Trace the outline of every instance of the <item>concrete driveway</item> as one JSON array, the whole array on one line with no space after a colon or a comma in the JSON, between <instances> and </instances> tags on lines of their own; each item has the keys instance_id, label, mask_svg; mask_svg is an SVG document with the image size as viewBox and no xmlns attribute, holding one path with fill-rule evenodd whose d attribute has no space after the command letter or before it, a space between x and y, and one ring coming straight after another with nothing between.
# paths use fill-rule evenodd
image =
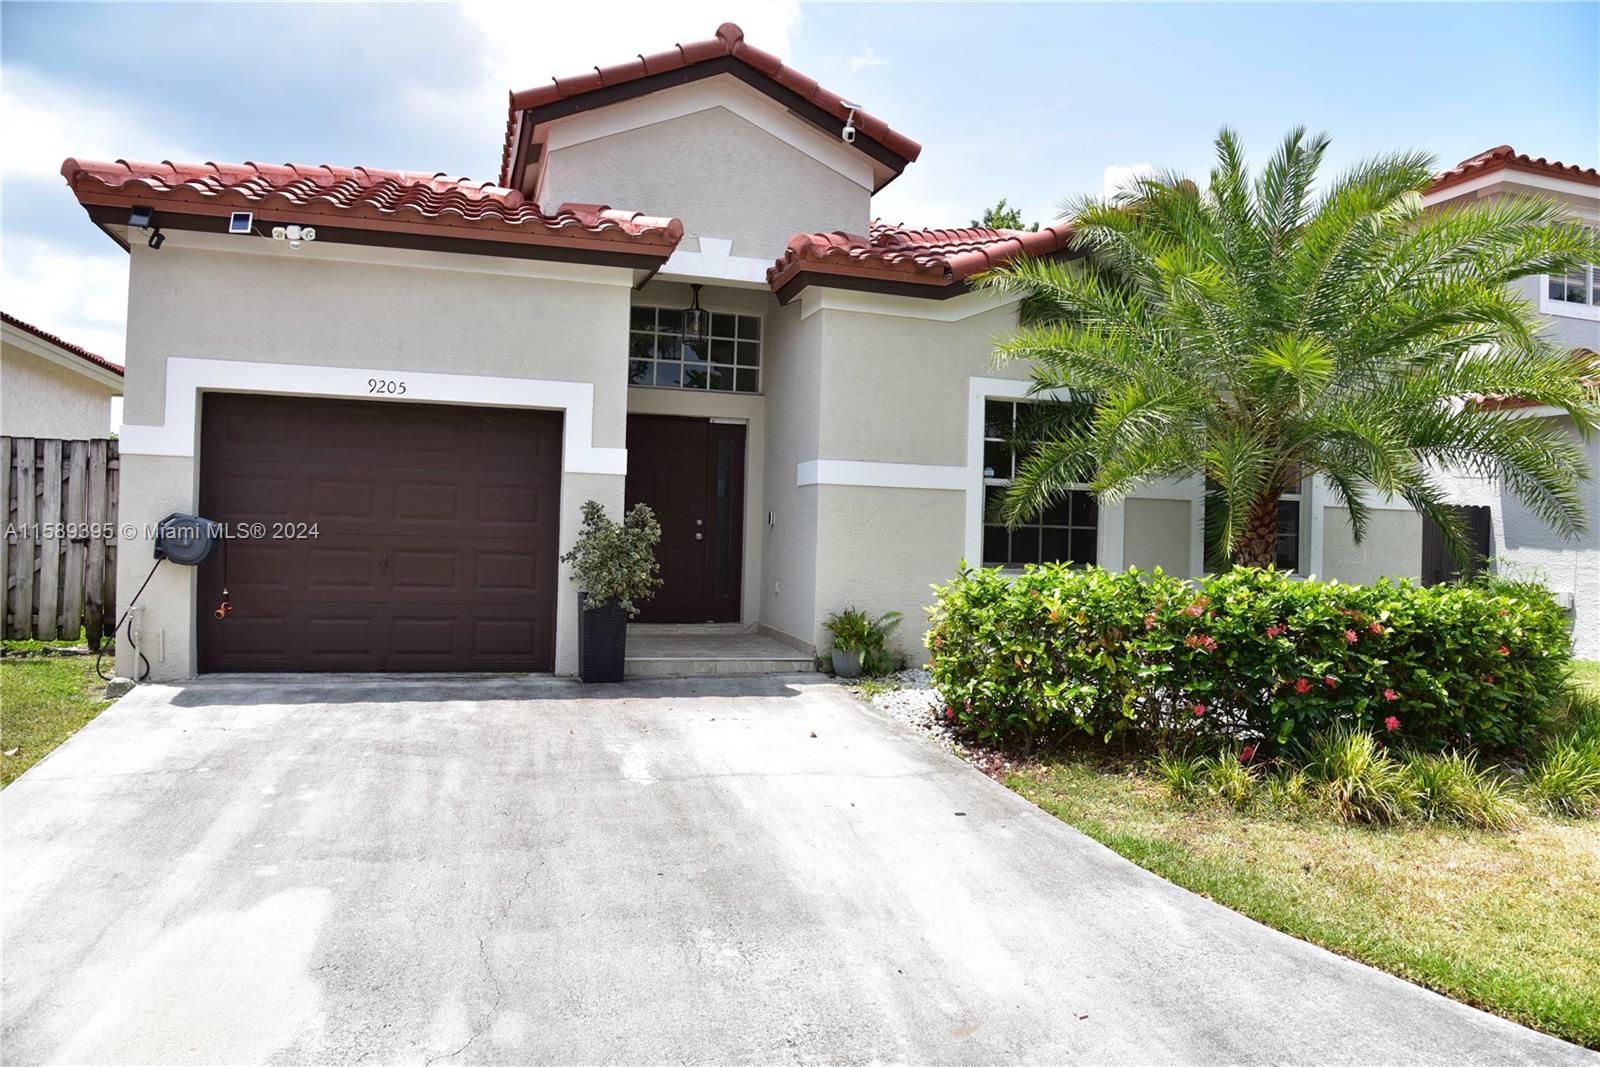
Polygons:
<instances>
[{"instance_id":1,"label":"concrete driveway","mask_svg":"<svg viewBox=\"0 0 1600 1067\"><path fill-rule=\"evenodd\" d=\"M136 690L3 793L5 1062L387 1063L810 1062L1446 1063L1595 1062L1588 1054L1275 933L1139 870L828 684L814 677L630 683L601 690L549 679L225 680Z\"/></svg>"}]
</instances>

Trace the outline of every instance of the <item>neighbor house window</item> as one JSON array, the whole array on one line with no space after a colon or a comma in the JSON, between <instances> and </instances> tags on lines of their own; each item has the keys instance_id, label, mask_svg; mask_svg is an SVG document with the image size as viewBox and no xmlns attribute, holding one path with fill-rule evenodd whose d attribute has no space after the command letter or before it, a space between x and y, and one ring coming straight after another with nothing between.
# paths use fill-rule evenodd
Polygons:
<instances>
[{"instance_id":1,"label":"neighbor house window","mask_svg":"<svg viewBox=\"0 0 1600 1067\"><path fill-rule=\"evenodd\" d=\"M1026 523L1014 529L988 521L993 506L1010 484L1020 458L1012 442L1019 412L1025 409L1027 402L995 399L985 401L983 461L984 508L983 565L1017 567L1030 563L1069 561L1079 565L1094 565L1097 561L1098 504L1086 487L1074 488L1063 498Z\"/></svg>"},{"instance_id":2,"label":"neighbor house window","mask_svg":"<svg viewBox=\"0 0 1600 1067\"><path fill-rule=\"evenodd\" d=\"M1547 278L1547 293L1550 302L1579 305L1590 307L1600 307L1600 269L1592 264L1570 274L1559 276L1552 275Z\"/></svg>"},{"instance_id":3,"label":"neighbor house window","mask_svg":"<svg viewBox=\"0 0 1600 1067\"><path fill-rule=\"evenodd\" d=\"M703 341L686 341L682 334L682 308L635 306L631 310L629 342L629 381L630 385L746 393L760 393L761 341L761 318L756 316L710 312L709 336Z\"/></svg>"}]
</instances>

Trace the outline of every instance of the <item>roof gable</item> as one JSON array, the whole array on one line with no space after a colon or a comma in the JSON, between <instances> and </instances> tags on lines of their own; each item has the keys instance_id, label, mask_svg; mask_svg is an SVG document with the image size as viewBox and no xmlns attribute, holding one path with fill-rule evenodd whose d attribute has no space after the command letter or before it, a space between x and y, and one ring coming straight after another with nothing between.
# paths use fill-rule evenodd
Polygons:
<instances>
[{"instance_id":1,"label":"roof gable","mask_svg":"<svg viewBox=\"0 0 1600 1067\"><path fill-rule=\"evenodd\" d=\"M1525 153L1518 153L1510 145L1501 145L1480 153L1437 175L1425 193L1431 195L1472 180L1502 171L1552 178L1600 188L1600 172L1595 168L1532 157Z\"/></svg>"},{"instance_id":2,"label":"roof gable","mask_svg":"<svg viewBox=\"0 0 1600 1067\"><path fill-rule=\"evenodd\" d=\"M534 188L543 162L544 127L559 119L698 80L722 76L736 78L831 137L838 137L852 111L843 97L788 66L772 54L745 43L742 29L732 23L724 23L712 39L685 45L573 77L552 79L551 84L511 93L501 171L501 184L528 192ZM856 108L852 120L857 132L852 147L872 159L880 175L874 186L881 189L920 154L921 146L872 114Z\"/></svg>"}]
</instances>

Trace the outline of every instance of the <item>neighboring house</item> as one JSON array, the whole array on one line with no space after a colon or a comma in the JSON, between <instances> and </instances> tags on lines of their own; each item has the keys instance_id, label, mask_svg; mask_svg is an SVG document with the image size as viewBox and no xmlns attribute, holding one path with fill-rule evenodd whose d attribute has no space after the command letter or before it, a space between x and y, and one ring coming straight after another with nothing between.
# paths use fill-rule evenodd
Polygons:
<instances>
[{"instance_id":1,"label":"neighboring house","mask_svg":"<svg viewBox=\"0 0 1600 1067\"><path fill-rule=\"evenodd\" d=\"M1569 417L1553 409L1537 408L1517 398L1483 398L1483 404L1537 418L1554 419L1585 448L1594 479L1584 485L1590 529L1581 539L1561 539L1499 483L1467 478L1456 479L1452 495L1455 502L1477 511L1484 550L1496 572L1543 581L1574 611L1574 650L1581 658L1600 659L1600 434L1583 439ZM1511 147L1502 145L1466 160L1440 176L1424 199L1430 207L1446 208L1463 200L1534 194L1555 197L1586 225L1600 226L1600 171L1516 153ZM1556 343L1590 355L1600 351L1600 265L1591 264L1574 275L1532 278L1518 289L1546 320L1545 335Z\"/></svg>"},{"instance_id":2,"label":"neighboring house","mask_svg":"<svg viewBox=\"0 0 1600 1067\"><path fill-rule=\"evenodd\" d=\"M90 439L111 437L111 399L123 393L123 367L6 313L0 313L0 434L17 437L68 439Z\"/></svg>"},{"instance_id":3,"label":"neighboring house","mask_svg":"<svg viewBox=\"0 0 1600 1067\"><path fill-rule=\"evenodd\" d=\"M292 536L239 539L197 574L167 567L142 597L141 644L156 679L214 670L575 670L577 599L556 556L575 538L582 501L650 504L661 518L663 587L640 621L744 624L810 650L832 610L904 611L903 647L916 648L930 587L967 561L1017 565L1050 557L1195 575L1204 569L1200 483L1153 486L1110 508L1083 492L1015 533L983 524L984 505L1012 473L1004 437L1028 386L1026 366L994 367L992 342L1016 325L1016 303L968 289L972 275L1018 255L1064 255L1068 230L918 229L873 221L871 197L921 154L916 142L747 42L727 24L711 39L512 94L498 184L362 168L66 161L62 173L91 218L130 252L129 385L122 432L122 521L142 524L179 510ZM1394 569L1395 553L1419 555L1421 521L1407 508L1385 509L1360 548L1314 486L1286 506L1281 561L1302 570L1358 580ZM146 577L148 555L119 553L125 595ZM224 586L233 610L215 618Z\"/></svg>"}]
</instances>

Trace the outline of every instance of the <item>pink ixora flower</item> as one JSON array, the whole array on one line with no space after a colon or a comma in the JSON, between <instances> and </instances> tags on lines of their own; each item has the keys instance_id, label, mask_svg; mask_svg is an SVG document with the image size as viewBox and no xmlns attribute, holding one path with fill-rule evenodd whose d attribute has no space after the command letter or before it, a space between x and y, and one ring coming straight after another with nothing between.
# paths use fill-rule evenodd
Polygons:
<instances>
[{"instance_id":1,"label":"pink ixora flower","mask_svg":"<svg viewBox=\"0 0 1600 1067\"><path fill-rule=\"evenodd\" d=\"M1198 648L1208 653L1217 650L1217 641L1209 635L1203 634L1191 634L1185 638L1185 645L1192 648Z\"/></svg>"},{"instance_id":2,"label":"pink ixora flower","mask_svg":"<svg viewBox=\"0 0 1600 1067\"><path fill-rule=\"evenodd\" d=\"M1157 623L1157 613L1151 612L1144 617L1144 625L1147 630L1154 628Z\"/></svg>"},{"instance_id":3,"label":"pink ixora flower","mask_svg":"<svg viewBox=\"0 0 1600 1067\"><path fill-rule=\"evenodd\" d=\"M1344 633L1344 640L1350 644L1355 644L1358 640L1358 636L1355 630L1346 630Z\"/></svg>"},{"instance_id":4,"label":"pink ixora flower","mask_svg":"<svg viewBox=\"0 0 1600 1067\"><path fill-rule=\"evenodd\" d=\"M1393 732L1400 729L1401 725L1400 720L1396 717L1392 715L1383 720L1386 731Z\"/></svg>"},{"instance_id":5,"label":"pink ixora flower","mask_svg":"<svg viewBox=\"0 0 1600 1067\"><path fill-rule=\"evenodd\" d=\"M1485 677L1486 684L1492 685L1496 683L1496 675L1490 674Z\"/></svg>"},{"instance_id":6,"label":"pink ixora flower","mask_svg":"<svg viewBox=\"0 0 1600 1067\"><path fill-rule=\"evenodd\" d=\"M1240 756L1241 762L1247 763L1252 760L1257 750L1255 745L1245 745L1241 751Z\"/></svg>"},{"instance_id":7,"label":"pink ixora flower","mask_svg":"<svg viewBox=\"0 0 1600 1067\"><path fill-rule=\"evenodd\" d=\"M1506 656L1510 654L1508 647L1503 645L1498 648L1498 655Z\"/></svg>"},{"instance_id":8,"label":"pink ixora flower","mask_svg":"<svg viewBox=\"0 0 1600 1067\"><path fill-rule=\"evenodd\" d=\"M1326 675L1323 679L1324 685L1329 688L1337 687L1338 681L1333 675Z\"/></svg>"},{"instance_id":9,"label":"pink ixora flower","mask_svg":"<svg viewBox=\"0 0 1600 1067\"><path fill-rule=\"evenodd\" d=\"M1394 690L1389 688L1383 689L1383 697L1385 701L1392 702L1399 700L1399 694Z\"/></svg>"},{"instance_id":10,"label":"pink ixora flower","mask_svg":"<svg viewBox=\"0 0 1600 1067\"><path fill-rule=\"evenodd\" d=\"M1267 627L1265 631L1266 636L1270 638L1275 638L1283 634L1286 630L1285 624L1274 624Z\"/></svg>"},{"instance_id":11,"label":"pink ixora flower","mask_svg":"<svg viewBox=\"0 0 1600 1067\"><path fill-rule=\"evenodd\" d=\"M1195 717L1200 717L1204 715L1206 711L1205 703L1197 702L1192 705L1191 711Z\"/></svg>"},{"instance_id":12,"label":"pink ixora flower","mask_svg":"<svg viewBox=\"0 0 1600 1067\"><path fill-rule=\"evenodd\" d=\"M1383 631L1382 625L1375 621L1369 625L1368 630L1372 635L1382 635Z\"/></svg>"},{"instance_id":13,"label":"pink ixora flower","mask_svg":"<svg viewBox=\"0 0 1600 1067\"><path fill-rule=\"evenodd\" d=\"M1204 614L1204 610L1202 606L1198 604L1192 604L1184 609L1184 613L1191 617L1199 617Z\"/></svg>"},{"instance_id":14,"label":"pink ixora flower","mask_svg":"<svg viewBox=\"0 0 1600 1067\"><path fill-rule=\"evenodd\" d=\"M952 706L948 706L945 708L947 720L954 720L956 716L956 712Z\"/></svg>"},{"instance_id":15,"label":"pink ixora flower","mask_svg":"<svg viewBox=\"0 0 1600 1067\"><path fill-rule=\"evenodd\" d=\"M1295 684L1295 688L1296 692L1303 695L1311 691L1312 685L1310 681L1304 677L1300 677Z\"/></svg>"}]
</instances>

